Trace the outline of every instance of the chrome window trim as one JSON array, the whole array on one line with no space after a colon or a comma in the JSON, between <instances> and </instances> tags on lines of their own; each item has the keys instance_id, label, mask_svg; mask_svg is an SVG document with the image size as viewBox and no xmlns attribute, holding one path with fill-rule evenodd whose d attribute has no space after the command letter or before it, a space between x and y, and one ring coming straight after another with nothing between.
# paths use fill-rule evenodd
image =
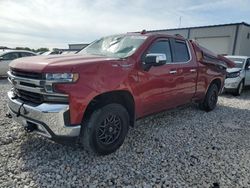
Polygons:
<instances>
[{"instance_id":1,"label":"chrome window trim","mask_svg":"<svg viewBox=\"0 0 250 188\"><path fill-rule=\"evenodd\" d=\"M187 41L188 40L183 40L183 43L185 43L188 49L189 56L189 60L184 62L177 62L165 63L168 64L186 64L190 62L191 62L191 61L193 58L193 56L192 56L189 44Z\"/></svg>"},{"instance_id":2,"label":"chrome window trim","mask_svg":"<svg viewBox=\"0 0 250 188\"><path fill-rule=\"evenodd\" d=\"M157 39L151 43L149 47L146 49L150 49L150 48L155 42L164 41L169 43L169 45L171 53L171 59L173 59L173 56L171 47L170 38L159 38ZM165 66L167 64L169 64L174 63L172 62L166 62ZM143 55L141 55L141 60L142 58L142 57L144 54L143 52ZM143 62L141 63L145 65L145 62ZM145 57L146 57L147 53L145 53Z\"/></svg>"},{"instance_id":3,"label":"chrome window trim","mask_svg":"<svg viewBox=\"0 0 250 188\"><path fill-rule=\"evenodd\" d=\"M185 62L173 62L175 61L171 62L168 62L164 65L179 64L186 64L190 63L193 58L193 56L192 56L189 44L187 40L183 40L175 39L174 40L184 41L182 42L185 43L188 49L189 56L189 60ZM171 48L171 46L169 38L163 38L164 41L168 41ZM145 62L141 62L144 64L145 64ZM151 46L153 44L152 42ZM172 57L172 54L171 55Z\"/></svg>"}]
</instances>

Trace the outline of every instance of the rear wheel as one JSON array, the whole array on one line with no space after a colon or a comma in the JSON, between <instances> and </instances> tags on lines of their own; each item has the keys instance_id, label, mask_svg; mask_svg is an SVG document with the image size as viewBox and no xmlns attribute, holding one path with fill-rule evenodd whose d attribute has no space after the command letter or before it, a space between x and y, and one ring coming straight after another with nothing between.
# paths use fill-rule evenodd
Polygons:
<instances>
[{"instance_id":1,"label":"rear wheel","mask_svg":"<svg viewBox=\"0 0 250 188\"><path fill-rule=\"evenodd\" d=\"M82 143L84 147L88 150L101 155L106 155L111 153L117 150L123 143L127 134L129 127L129 116L127 111L122 105L113 103L114 104L109 104L98 109L93 112L89 120L83 124L82 131Z\"/></svg>"},{"instance_id":2,"label":"rear wheel","mask_svg":"<svg viewBox=\"0 0 250 188\"><path fill-rule=\"evenodd\" d=\"M218 99L219 89L217 85L216 84L212 84L209 88L206 94L205 98L203 102L199 104L200 109L204 110L208 112L209 111L211 111L216 107Z\"/></svg>"},{"instance_id":3,"label":"rear wheel","mask_svg":"<svg viewBox=\"0 0 250 188\"><path fill-rule=\"evenodd\" d=\"M233 95L238 96L240 96L242 92L244 87L244 84L243 79L239 84L237 89L236 90L233 94Z\"/></svg>"}]
</instances>

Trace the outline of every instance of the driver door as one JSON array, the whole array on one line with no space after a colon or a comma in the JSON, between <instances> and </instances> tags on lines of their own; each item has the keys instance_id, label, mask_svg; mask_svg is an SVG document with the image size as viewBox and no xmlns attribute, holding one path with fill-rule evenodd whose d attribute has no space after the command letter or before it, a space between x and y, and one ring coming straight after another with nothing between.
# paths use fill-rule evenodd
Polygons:
<instances>
[{"instance_id":1,"label":"driver door","mask_svg":"<svg viewBox=\"0 0 250 188\"><path fill-rule=\"evenodd\" d=\"M178 90L177 80L176 71L175 71L178 65L172 63L173 59L171 47L169 39L165 38L161 38L153 42L149 48L142 57L141 64L143 64L145 56L150 53L165 54L167 58L167 63L163 65L159 66L153 66L148 70L142 70L138 72L138 76L139 80L138 85L136 89L141 101L142 105L142 116L146 115L164 110L170 108L174 107L178 102L178 98L176 101L176 90Z\"/></svg>"}]
</instances>

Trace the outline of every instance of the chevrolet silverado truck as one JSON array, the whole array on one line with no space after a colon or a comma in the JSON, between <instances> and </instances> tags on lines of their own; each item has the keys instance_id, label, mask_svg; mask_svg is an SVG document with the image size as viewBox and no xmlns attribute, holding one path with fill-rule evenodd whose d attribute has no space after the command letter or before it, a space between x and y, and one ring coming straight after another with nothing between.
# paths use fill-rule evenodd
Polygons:
<instances>
[{"instance_id":1,"label":"chevrolet silverado truck","mask_svg":"<svg viewBox=\"0 0 250 188\"><path fill-rule=\"evenodd\" d=\"M226 68L235 66L232 62L222 56L218 56L198 45L195 41L187 40L178 35L173 36L162 34L142 32L143 33L129 33L105 37L95 41L77 54L71 55L62 55L30 57L14 60L10 65L8 76L12 88L8 93L8 107L9 111L6 115L23 125L28 132L35 132L58 142L68 142L75 141L82 144L88 150L101 155L109 154L117 150L123 143L130 126L134 126L135 120L154 113L173 108L192 102L197 102L204 111L212 111L216 106L218 95L223 87L226 74Z\"/></svg>"}]
</instances>

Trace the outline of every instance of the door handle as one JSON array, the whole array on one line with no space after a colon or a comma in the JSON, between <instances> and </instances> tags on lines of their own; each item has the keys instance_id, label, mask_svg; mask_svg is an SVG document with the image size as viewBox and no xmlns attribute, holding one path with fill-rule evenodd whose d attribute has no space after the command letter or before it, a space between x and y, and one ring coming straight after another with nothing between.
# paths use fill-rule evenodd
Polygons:
<instances>
[{"instance_id":1,"label":"door handle","mask_svg":"<svg viewBox=\"0 0 250 188\"><path fill-rule=\"evenodd\" d=\"M177 70L172 70L168 73L172 74L176 74L177 72Z\"/></svg>"},{"instance_id":2,"label":"door handle","mask_svg":"<svg viewBox=\"0 0 250 188\"><path fill-rule=\"evenodd\" d=\"M190 72L196 72L196 69L190 69Z\"/></svg>"}]
</instances>

